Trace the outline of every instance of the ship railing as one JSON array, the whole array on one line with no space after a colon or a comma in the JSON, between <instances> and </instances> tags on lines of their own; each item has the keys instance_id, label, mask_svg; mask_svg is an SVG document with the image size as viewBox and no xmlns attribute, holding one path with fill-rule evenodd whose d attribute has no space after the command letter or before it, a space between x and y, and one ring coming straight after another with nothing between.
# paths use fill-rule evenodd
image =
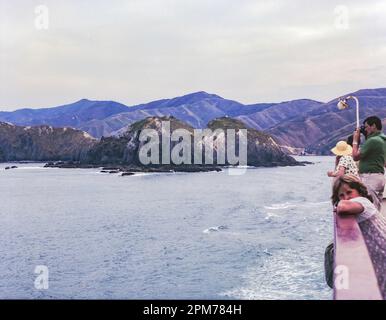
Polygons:
<instances>
[{"instance_id":1,"label":"ship railing","mask_svg":"<svg viewBox=\"0 0 386 320\"><path fill-rule=\"evenodd\" d=\"M335 220L334 227L335 225L334 254L334 300L380 300L382 298L374 268L362 233L354 215L344 215L334 214ZM386 207L384 202L383 207Z\"/></svg>"}]
</instances>

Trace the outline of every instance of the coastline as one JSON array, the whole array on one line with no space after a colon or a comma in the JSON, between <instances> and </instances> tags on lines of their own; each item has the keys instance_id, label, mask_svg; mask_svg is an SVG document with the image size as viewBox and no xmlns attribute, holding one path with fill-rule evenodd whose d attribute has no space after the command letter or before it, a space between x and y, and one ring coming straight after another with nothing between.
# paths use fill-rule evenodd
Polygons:
<instances>
[{"instance_id":1,"label":"coastline","mask_svg":"<svg viewBox=\"0 0 386 320\"><path fill-rule=\"evenodd\" d=\"M6 166L0 169L15 169L17 164L30 164L35 163L43 166L42 168L76 169L100 169L100 173L120 173L124 176L132 175L136 173L159 173L182 172L211 172L213 171L220 172L230 168L241 168L241 166L219 165L199 165L195 164L185 165L176 165L172 164L166 165L143 166L131 164L96 164L82 163L75 161L38 161L24 160L22 161L16 161L0 162ZM287 166L300 166L313 165L316 163L309 161L301 161L297 160L294 164L283 165L272 162L265 165L257 166L250 165L242 166L242 168L255 169L262 168L289 167Z\"/></svg>"},{"instance_id":2,"label":"coastline","mask_svg":"<svg viewBox=\"0 0 386 320\"><path fill-rule=\"evenodd\" d=\"M105 165L97 164L89 164L70 161L60 161L58 162L48 162L43 166L47 168L75 169L83 168L87 169L96 168L100 168L102 173L122 173L122 175L128 175L140 172L141 173L160 173L164 172L168 173L173 172L207 172L214 171L219 172L234 166L224 165L199 165L195 164L185 165L175 165L173 164L163 165L143 166L130 164L126 165L122 164L103 164ZM273 162L265 164L267 165L255 166L245 166L248 168L272 168L276 167L299 166L314 164L313 162L305 161L297 161L293 164L283 165Z\"/></svg>"}]
</instances>

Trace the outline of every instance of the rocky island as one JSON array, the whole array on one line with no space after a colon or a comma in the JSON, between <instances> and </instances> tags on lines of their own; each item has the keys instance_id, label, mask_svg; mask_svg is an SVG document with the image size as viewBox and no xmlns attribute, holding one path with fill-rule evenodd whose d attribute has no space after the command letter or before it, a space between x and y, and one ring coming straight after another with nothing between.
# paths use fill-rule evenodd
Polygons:
<instances>
[{"instance_id":1,"label":"rocky island","mask_svg":"<svg viewBox=\"0 0 386 320\"><path fill-rule=\"evenodd\" d=\"M235 149L239 150L242 132L247 132L246 143L246 150L247 158L244 164L248 166L259 167L290 166L303 165L282 151L280 147L271 136L255 129L248 128L242 121L227 117L218 118L209 122L203 140L194 140L195 129L186 123L171 116L169 117L149 117L131 124L117 136L102 137L97 139L82 131L70 128L55 128L48 126L25 127L12 125L7 123L0 123L0 161L19 161L23 160L42 161L48 161L46 167L73 168L83 168L104 167L103 172L121 172L127 175L134 172L173 172L218 171L222 168L235 164L230 161L228 150L230 144L228 136L223 133L230 129L234 132ZM158 162L144 164L141 160L141 149L149 142L142 137L145 130L151 130L160 143L156 146L159 151L155 158ZM164 124L168 124L169 133L184 130L187 136L184 146L181 150L181 139L172 139L165 130ZM204 144L201 163L195 162L194 153L198 143ZM213 143L213 158L208 160L205 143L209 138ZM181 158L183 151L187 153L179 164L169 160L173 155ZM221 156L221 151L224 151L222 164L218 161ZM169 162L163 162L166 153ZM168 151L162 142L166 142L169 147ZM221 150L221 146L225 146L225 150Z\"/></svg>"}]
</instances>

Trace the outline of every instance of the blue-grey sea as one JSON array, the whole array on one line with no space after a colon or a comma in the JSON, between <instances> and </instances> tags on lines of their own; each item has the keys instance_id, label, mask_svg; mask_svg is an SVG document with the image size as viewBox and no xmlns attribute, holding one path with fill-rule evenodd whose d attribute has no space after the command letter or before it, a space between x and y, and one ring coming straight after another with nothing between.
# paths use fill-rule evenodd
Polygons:
<instances>
[{"instance_id":1,"label":"blue-grey sea","mask_svg":"<svg viewBox=\"0 0 386 320\"><path fill-rule=\"evenodd\" d=\"M243 175L230 175L226 172L141 174L123 177L117 174L105 174L96 169L66 169L44 168L42 163L15 164L18 168L4 171L8 164L0 163L0 299L7 299L198 299L332 299L332 292L324 282L323 257L325 247L333 237L333 230L330 197L331 182L325 173L334 167L334 157L297 157L298 160L311 161L315 164L302 167L250 168ZM47 290L37 287L35 268L41 265L48 267Z\"/></svg>"}]
</instances>

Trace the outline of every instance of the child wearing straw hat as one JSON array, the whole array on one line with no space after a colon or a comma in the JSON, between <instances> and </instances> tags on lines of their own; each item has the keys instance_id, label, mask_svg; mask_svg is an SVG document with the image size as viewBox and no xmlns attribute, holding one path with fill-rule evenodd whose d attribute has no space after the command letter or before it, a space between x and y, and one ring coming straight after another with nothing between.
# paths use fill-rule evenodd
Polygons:
<instances>
[{"instance_id":1,"label":"child wearing straw hat","mask_svg":"<svg viewBox=\"0 0 386 320\"><path fill-rule=\"evenodd\" d=\"M345 141L339 141L334 148L330 151L336 155L336 167L335 171L328 171L327 174L330 177L339 177L346 174L352 174L358 176L358 169L356 164L352 156L352 147Z\"/></svg>"}]
</instances>

